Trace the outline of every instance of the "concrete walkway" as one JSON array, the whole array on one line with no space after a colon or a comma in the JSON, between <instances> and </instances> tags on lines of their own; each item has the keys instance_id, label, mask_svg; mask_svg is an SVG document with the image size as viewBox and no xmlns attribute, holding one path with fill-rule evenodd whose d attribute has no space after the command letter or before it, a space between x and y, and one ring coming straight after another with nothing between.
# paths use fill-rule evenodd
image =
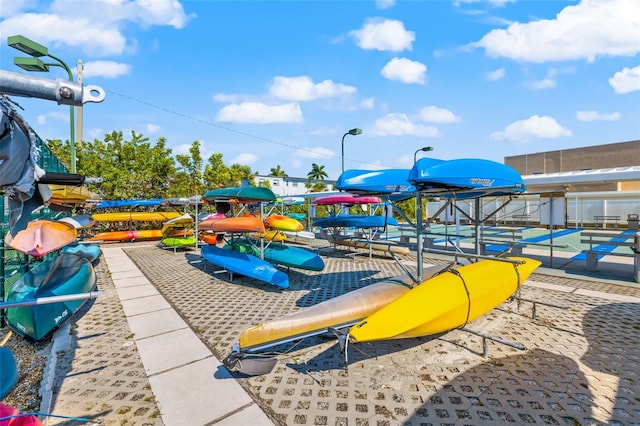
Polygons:
<instances>
[{"instance_id":1,"label":"concrete walkway","mask_svg":"<svg viewBox=\"0 0 640 426\"><path fill-rule=\"evenodd\" d=\"M202 425L206 424L225 425L251 424L257 426L274 424L222 365L185 322L120 248L103 248L103 253L131 330L165 425Z\"/></svg>"}]
</instances>

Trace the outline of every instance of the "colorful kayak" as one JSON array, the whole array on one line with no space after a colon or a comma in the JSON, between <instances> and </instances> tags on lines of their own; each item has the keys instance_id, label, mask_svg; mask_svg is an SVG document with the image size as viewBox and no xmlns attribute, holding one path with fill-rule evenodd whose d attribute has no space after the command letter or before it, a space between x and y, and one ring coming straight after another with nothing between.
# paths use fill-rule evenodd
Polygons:
<instances>
[{"instance_id":1,"label":"colorful kayak","mask_svg":"<svg viewBox=\"0 0 640 426\"><path fill-rule=\"evenodd\" d=\"M367 170L354 169L344 171L339 177L336 183L336 188L354 194L364 194L375 195L396 201L413 197L415 193L416 188L408 182L410 169L388 169L371 171Z\"/></svg>"},{"instance_id":2,"label":"colorful kayak","mask_svg":"<svg viewBox=\"0 0 640 426\"><path fill-rule=\"evenodd\" d=\"M6 302L16 302L44 297L69 295L90 292L96 288L96 274L91 263L85 258L72 254L60 254L57 258L45 261L25 273L11 288L6 298ZM59 326L76 312L86 301L86 299L23 307L6 308L6 320L10 327L17 333L37 341L42 339Z\"/></svg>"},{"instance_id":3,"label":"colorful kayak","mask_svg":"<svg viewBox=\"0 0 640 426\"><path fill-rule=\"evenodd\" d=\"M29 222L26 229L19 232L13 238L9 233L5 238L5 242L8 246L28 255L35 257L40 257L59 249L71 243L76 240L77 234L76 229L72 226L66 223L58 221L41 220Z\"/></svg>"},{"instance_id":4,"label":"colorful kayak","mask_svg":"<svg viewBox=\"0 0 640 426\"><path fill-rule=\"evenodd\" d=\"M60 219L59 222L63 222L68 224L72 226L76 229L81 229L88 228L94 225L95 221L92 216L87 214L82 214L84 215L79 215L67 217Z\"/></svg>"},{"instance_id":5,"label":"colorful kayak","mask_svg":"<svg viewBox=\"0 0 640 426\"><path fill-rule=\"evenodd\" d=\"M194 219L192 215L186 213L182 215L175 218L171 219L164 223L161 229L163 236L168 236L172 234L177 230L184 229L190 227L194 224Z\"/></svg>"},{"instance_id":6,"label":"colorful kayak","mask_svg":"<svg viewBox=\"0 0 640 426\"><path fill-rule=\"evenodd\" d=\"M323 228L334 227L372 228L383 227L387 225L398 226L398 221L394 218L387 218L384 216L368 215L339 214L341 215L324 217L315 219L312 226Z\"/></svg>"},{"instance_id":7,"label":"colorful kayak","mask_svg":"<svg viewBox=\"0 0 640 426\"><path fill-rule=\"evenodd\" d=\"M349 337L352 342L358 342L415 337L430 335L448 331L463 326L493 309L502 303L515 292L541 263L533 259L513 257L506 259L522 263L518 264L497 260L484 260L447 271L426 281L361 321L350 328Z\"/></svg>"},{"instance_id":8,"label":"colorful kayak","mask_svg":"<svg viewBox=\"0 0 640 426\"><path fill-rule=\"evenodd\" d=\"M283 266L315 271L322 271L325 265L323 259L317 254L306 249L273 242L271 242L267 245L265 245L263 259L271 263ZM224 248L238 252L246 253L260 258L260 247L254 242L245 238L233 238L227 242Z\"/></svg>"},{"instance_id":9,"label":"colorful kayak","mask_svg":"<svg viewBox=\"0 0 640 426\"><path fill-rule=\"evenodd\" d=\"M281 215L273 214L268 216L264 220L264 225L268 228L277 230L282 231L295 232L302 231L304 228L302 224L297 220L291 217Z\"/></svg>"},{"instance_id":10,"label":"colorful kayak","mask_svg":"<svg viewBox=\"0 0 640 426\"><path fill-rule=\"evenodd\" d=\"M277 345L328 332L330 328L335 329L342 329L350 327L407 293L413 286L413 281L406 275L386 279L380 282L374 283L273 320L251 327L242 332L237 346L232 354L225 359L225 366L237 372L240 366L235 363L235 360L243 358L246 354L258 352ZM449 266L448 263L425 268L424 273L425 281Z\"/></svg>"},{"instance_id":11,"label":"colorful kayak","mask_svg":"<svg viewBox=\"0 0 640 426\"><path fill-rule=\"evenodd\" d=\"M153 199L144 199L122 200L112 200L102 201L95 206L96 209L111 208L136 207L143 207L158 206L164 203L164 199L155 198Z\"/></svg>"},{"instance_id":12,"label":"colorful kayak","mask_svg":"<svg viewBox=\"0 0 640 426\"><path fill-rule=\"evenodd\" d=\"M183 247L195 247L197 240L195 236L187 236L183 237L166 237L161 240L161 244L168 247L178 248Z\"/></svg>"},{"instance_id":13,"label":"colorful kayak","mask_svg":"<svg viewBox=\"0 0 640 426\"><path fill-rule=\"evenodd\" d=\"M221 233L240 233L251 232L264 233L265 229L263 221L258 216L250 215L245 216L208 219L203 221L198 224L198 229L204 231L211 231Z\"/></svg>"},{"instance_id":14,"label":"colorful kayak","mask_svg":"<svg viewBox=\"0 0 640 426\"><path fill-rule=\"evenodd\" d=\"M88 260L92 263L100 257L101 251L100 247L96 244L77 243L77 242L66 246L61 249L61 253L74 254L83 257Z\"/></svg>"},{"instance_id":15,"label":"colorful kayak","mask_svg":"<svg viewBox=\"0 0 640 426\"><path fill-rule=\"evenodd\" d=\"M348 193L343 193L327 196L319 197L313 200L312 204L317 205L333 205L342 204L346 205L365 204L378 204L382 202L381 198L374 196L360 196Z\"/></svg>"},{"instance_id":16,"label":"colorful kayak","mask_svg":"<svg viewBox=\"0 0 640 426\"><path fill-rule=\"evenodd\" d=\"M259 240L262 237L266 241L270 241L281 242L286 241L287 235L282 231L275 230L271 229L267 229L263 234L259 233L253 234L252 238Z\"/></svg>"},{"instance_id":17,"label":"colorful kayak","mask_svg":"<svg viewBox=\"0 0 640 426\"><path fill-rule=\"evenodd\" d=\"M289 283L288 276L270 263L257 257L248 254L220 248L213 245L204 245L201 250L202 256L211 263L225 269L231 273L235 273L272 284L284 288L289 288Z\"/></svg>"},{"instance_id":18,"label":"colorful kayak","mask_svg":"<svg viewBox=\"0 0 640 426\"><path fill-rule=\"evenodd\" d=\"M0 402L0 425L5 426L43 426L43 424L38 418L35 414L25 413L15 408Z\"/></svg>"},{"instance_id":19,"label":"colorful kayak","mask_svg":"<svg viewBox=\"0 0 640 426\"><path fill-rule=\"evenodd\" d=\"M123 241L146 240L155 240L162 239L163 235L160 229L156 229L154 230L142 230L120 231L111 231L101 232L88 239L88 241Z\"/></svg>"},{"instance_id":20,"label":"colorful kayak","mask_svg":"<svg viewBox=\"0 0 640 426\"><path fill-rule=\"evenodd\" d=\"M507 165L483 159L461 159L435 162L431 159L419 159L409 173L408 181L420 191L467 198L490 195L501 195L525 192L526 187L519 173L514 169Z\"/></svg>"},{"instance_id":21,"label":"colorful kayak","mask_svg":"<svg viewBox=\"0 0 640 426\"><path fill-rule=\"evenodd\" d=\"M210 203L221 200L237 200L243 203L268 202L273 202L277 200L277 196L269 188L261 187L246 186L244 187L236 187L222 188L211 190L205 193L202 198L206 201Z\"/></svg>"},{"instance_id":22,"label":"colorful kayak","mask_svg":"<svg viewBox=\"0 0 640 426\"><path fill-rule=\"evenodd\" d=\"M175 212L113 212L109 213L96 213L92 215L95 221L100 222L109 222L132 221L155 221L164 222L179 217L181 213Z\"/></svg>"},{"instance_id":23,"label":"colorful kayak","mask_svg":"<svg viewBox=\"0 0 640 426\"><path fill-rule=\"evenodd\" d=\"M49 184L48 185L52 195L49 201L54 204L63 205L81 205L93 198L97 198L97 195L91 192L83 186Z\"/></svg>"}]
</instances>

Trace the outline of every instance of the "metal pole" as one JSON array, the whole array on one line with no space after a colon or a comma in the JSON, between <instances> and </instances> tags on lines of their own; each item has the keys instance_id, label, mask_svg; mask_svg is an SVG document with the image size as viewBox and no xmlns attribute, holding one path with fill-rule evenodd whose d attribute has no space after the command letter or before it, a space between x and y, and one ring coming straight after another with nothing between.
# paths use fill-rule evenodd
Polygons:
<instances>
[{"instance_id":1,"label":"metal pole","mask_svg":"<svg viewBox=\"0 0 640 426\"><path fill-rule=\"evenodd\" d=\"M83 105L76 106L77 124L77 130L76 134L78 142L82 143L83 139ZM82 59L78 59L77 64L77 83L82 86L83 72L83 63ZM75 145L74 143L73 152L73 163L72 161L73 168L72 173L75 173L76 161Z\"/></svg>"},{"instance_id":2,"label":"metal pole","mask_svg":"<svg viewBox=\"0 0 640 426\"><path fill-rule=\"evenodd\" d=\"M421 192L417 192L416 197L416 223L417 231L416 229L417 243L417 280L420 284L423 280L423 239L422 232L423 222L422 217L423 213L422 204L422 199Z\"/></svg>"},{"instance_id":3,"label":"metal pole","mask_svg":"<svg viewBox=\"0 0 640 426\"><path fill-rule=\"evenodd\" d=\"M5 286L5 252L4 248L5 228L5 199L6 199L4 195L0 195L0 302L4 302ZM0 310L0 327L4 327L5 325L4 310Z\"/></svg>"},{"instance_id":4,"label":"metal pole","mask_svg":"<svg viewBox=\"0 0 640 426\"><path fill-rule=\"evenodd\" d=\"M348 132L343 135L341 143L341 154L342 166L341 170L343 174L344 172L344 140Z\"/></svg>"}]
</instances>

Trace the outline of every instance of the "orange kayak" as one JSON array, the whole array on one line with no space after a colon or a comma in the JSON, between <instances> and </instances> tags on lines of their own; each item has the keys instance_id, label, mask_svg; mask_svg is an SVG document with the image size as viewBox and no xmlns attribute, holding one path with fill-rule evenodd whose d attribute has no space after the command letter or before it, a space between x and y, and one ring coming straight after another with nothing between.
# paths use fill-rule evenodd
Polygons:
<instances>
[{"instance_id":1,"label":"orange kayak","mask_svg":"<svg viewBox=\"0 0 640 426\"><path fill-rule=\"evenodd\" d=\"M198 223L198 230L209 231L223 233L237 233L252 232L265 233L265 228L261 218L251 215L246 216L208 219Z\"/></svg>"},{"instance_id":2,"label":"orange kayak","mask_svg":"<svg viewBox=\"0 0 640 426\"><path fill-rule=\"evenodd\" d=\"M161 230L158 229L154 230L142 230L120 231L112 231L102 232L89 239L91 241L129 241L151 239L162 239L163 235Z\"/></svg>"},{"instance_id":3,"label":"orange kayak","mask_svg":"<svg viewBox=\"0 0 640 426\"><path fill-rule=\"evenodd\" d=\"M8 246L28 255L36 257L41 257L65 246L76 240L77 236L77 232L74 227L64 222L44 220L37 220L29 223L27 227L19 232L13 238L9 233L5 238L5 242Z\"/></svg>"}]
</instances>

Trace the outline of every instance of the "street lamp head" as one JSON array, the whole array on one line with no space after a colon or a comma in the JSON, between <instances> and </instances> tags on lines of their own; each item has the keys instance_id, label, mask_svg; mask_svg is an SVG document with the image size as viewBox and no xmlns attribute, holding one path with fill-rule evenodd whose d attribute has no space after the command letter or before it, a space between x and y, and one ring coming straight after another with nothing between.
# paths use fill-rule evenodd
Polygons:
<instances>
[{"instance_id":1,"label":"street lamp head","mask_svg":"<svg viewBox=\"0 0 640 426\"><path fill-rule=\"evenodd\" d=\"M14 64L23 69L27 71L45 72L49 72L49 64L44 63L43 61L35 57L14 57Z\"/></svg>"},{"instance_id":2,"label":"street lamp head","mask_svg":"<svg viewBox=\"0 0 640 426\"><path fill-rule=\"evenodd\" d=\"M427 152L432 151L435 149L431 146L426 146L428 147L424 147L420 148L414 152L414 164L415 164L417 160L416 156L417 157L418 152Z\"/></svg>"},{"instance_id":3,"label":"street lamp head","mask_svg":"<svg viewBox=\"0 0 640 426\"><path fill-rule=\"evenodd\" d=\"M356 128L349 130L347 133L351 135L358 135L362 134L362 129L358 128Z\"/></svg>"},{"instance_id":4,"label":"street lamp head","mask_svg":"<svg viewBox=\"0 0 640 426\"><path fill-rule=\"evenodd\" d=\"M21 35L16 35L8 37L7 42L9 46L21 51L31 56L36 57L48 56L48 51L47 47L41 45Z\"/></svg>"}]
</instances>

